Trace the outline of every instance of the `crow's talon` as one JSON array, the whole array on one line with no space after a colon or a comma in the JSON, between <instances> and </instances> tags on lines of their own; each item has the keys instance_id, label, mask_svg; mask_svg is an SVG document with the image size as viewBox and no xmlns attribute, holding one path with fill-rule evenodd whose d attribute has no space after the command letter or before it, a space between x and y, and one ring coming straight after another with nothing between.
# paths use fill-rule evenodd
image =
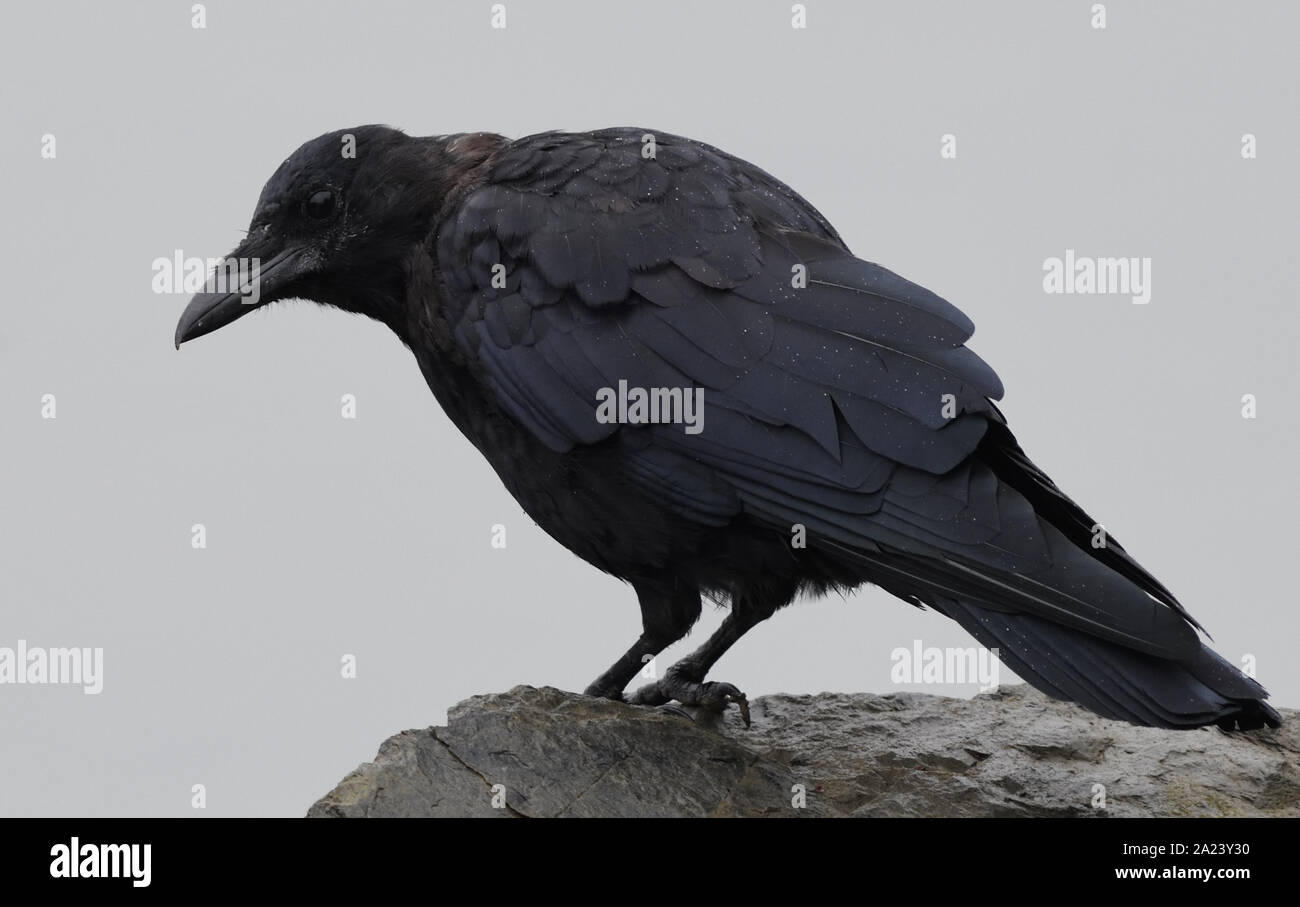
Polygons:
<instances>
[{"instance_id":1,"label":"crow's talon","mask_svg":"<svg viewBox=\"0 0 1300 907\"><path fill-rule=\"evenodd\" d=\"M584 695L592 697L614 700L620 702L625 702L626 700L622 690L603 687L593 683L584 690Z\"/></svg>"},{"instance_id":2,"label":"crow's talon","mask_svg":"<svg viewBox=\"0 0 1300 907\"><path fill-rule=\"evenodd\" d=\"M700 682L688 679L671 669L664 678L640 688L627 701L633 704L659 706L671 700L675 700L685 706L701 708L719 714L725 711L729 704L736 704L746 727L750 726L750 711L746 695L732 684L723 682Z\"/></svg>"}]
</instances>

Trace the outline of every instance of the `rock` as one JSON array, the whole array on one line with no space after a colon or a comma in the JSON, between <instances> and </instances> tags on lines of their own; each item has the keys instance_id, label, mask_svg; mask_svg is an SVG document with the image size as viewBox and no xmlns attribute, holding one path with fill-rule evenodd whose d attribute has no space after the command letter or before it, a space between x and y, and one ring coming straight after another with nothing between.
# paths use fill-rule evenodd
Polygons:
<instances>
[{"instance_id":1,"label":"rock","mask_svg":"<svg viewBox=\"0 0 1300 907\"><path fill-rule=\"evenodd\" d=\"M448 726L405 731L384 742L374 762L363 764L309 810L308 817L796 816L1300 816L1300 713L1286 709L1281 730L1229 734L1212 727L1180 732L1141 728L1099 718L1071 704L1055 702L1026 686L1008 687L967 700L913 693L774 695L752 701L752 727L745 728L733 708L722 720L697 723L674 711L631 706L549 688L516 687L506 693L472 697L449 710Z\"/></svg>"}]
</instances>

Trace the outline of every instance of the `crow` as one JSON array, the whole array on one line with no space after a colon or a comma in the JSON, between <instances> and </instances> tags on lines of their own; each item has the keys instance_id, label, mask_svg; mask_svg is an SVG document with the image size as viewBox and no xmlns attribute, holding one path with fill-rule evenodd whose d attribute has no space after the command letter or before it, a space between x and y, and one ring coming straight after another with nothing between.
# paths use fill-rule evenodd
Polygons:
<instances>
[{"instance_id":1,"label":"crow","mask_svg":"<svg viewBox=\"0 0 1300 907\"><path fill-rule=\"evenodd\" d=\"M279 166L261 192L246 238L222 262L252 264L260 287L222 287L193 296L175 330L177 347L280 299L301 298L379 320L412 351L433 395L532 519L573 554L631 585L641 606L642 633L585 693L618 700L645 662L688 633L707 598L730 607L720 627L703 645L626 700L638 704L680 703L721 712L733 703L748 722L747 699L736 685L705 679L717 660L747 631L799 596L874 584L915 606L933 608L957 622L1032 686L1106 717L1154 727L1252 729L1281 723L1261 686L1200 642L1201 628L1175 597L1027 458L995 403L1004 393L999 377L965 344L975 329L969 317L935 294L853 254L825 217L793 190L756 166L701 142L641 127L542 133L515 140L485 132L414 138L387 126L368 125L326 134L304 144Z\"/></svg>"}]
</instances>

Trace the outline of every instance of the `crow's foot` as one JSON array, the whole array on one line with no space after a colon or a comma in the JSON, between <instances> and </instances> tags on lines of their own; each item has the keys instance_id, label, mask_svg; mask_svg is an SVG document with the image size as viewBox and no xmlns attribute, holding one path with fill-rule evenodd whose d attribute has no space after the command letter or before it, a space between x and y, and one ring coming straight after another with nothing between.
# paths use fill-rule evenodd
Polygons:
<instances>
[{"instance_id":1,"label":"crow's foot","mask_svg":"<svg viewBox=\"0 0 1300 907\"><path fill-rule=\"evenodd\" d=\"M588 686L584 692L584 695L593 697L609 699L621 702L625 700L622 690L611 686L602 685L599 681Z\"/></svg>"},{"instance_id":2,"label":"crow's foot","mask_svg":"<svg viewBox=\"0 0 1300 907\"><path fill-rule=\"evenodd\" d=\"M746 695L732 684L723 682L703 682L690 676L689 667L681 668L675 665L659 680L638 689L627 701L632 704L659 706L674 699L685 706L695 707L721 714L729 704L735 703L746 726L750 725L749 705Z\"/></svg>"}]
</instances>

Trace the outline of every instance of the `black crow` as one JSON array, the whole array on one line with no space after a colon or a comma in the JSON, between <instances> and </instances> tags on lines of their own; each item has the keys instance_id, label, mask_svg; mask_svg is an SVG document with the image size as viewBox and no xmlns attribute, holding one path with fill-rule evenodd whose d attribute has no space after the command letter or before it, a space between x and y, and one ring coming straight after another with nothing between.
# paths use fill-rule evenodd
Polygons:
<instances>
[{"instance_id":1,"label":"black crow","mask_svg":"<svg viewBox=\"0 0 1300 907\"><path fill-rule=\"evenodd\" d=\"M798 596L873 583L914 605L931 607L955 620L1023 678L1049 695L1134 724L1173 728L1278 726L1261 686L1200 642L1197 623L1171 594L1026 457L996 405L1004 390L993 370L965 346L974 324L949 302L877 265L855 257L825 218L790 188L757 167L700 142L638 127L535 135L513 141L487 132L418 138L374 125L327 134L303 145L279 167L262 191L246 238L229 257L261 261L256 302L235 290L195 295L176 326L177 347L278 299L302 298L378 319L410 347L434 395L533 520L577 556L632 585L640 602L643 633L588 689L590 695L618 698L646 660L685 635L701 613L701 595L730 605L722 625L703 645L629 700L748 709L736 686L704 679L717 660L744 633Z\"/></svg>"}]
</instances>

